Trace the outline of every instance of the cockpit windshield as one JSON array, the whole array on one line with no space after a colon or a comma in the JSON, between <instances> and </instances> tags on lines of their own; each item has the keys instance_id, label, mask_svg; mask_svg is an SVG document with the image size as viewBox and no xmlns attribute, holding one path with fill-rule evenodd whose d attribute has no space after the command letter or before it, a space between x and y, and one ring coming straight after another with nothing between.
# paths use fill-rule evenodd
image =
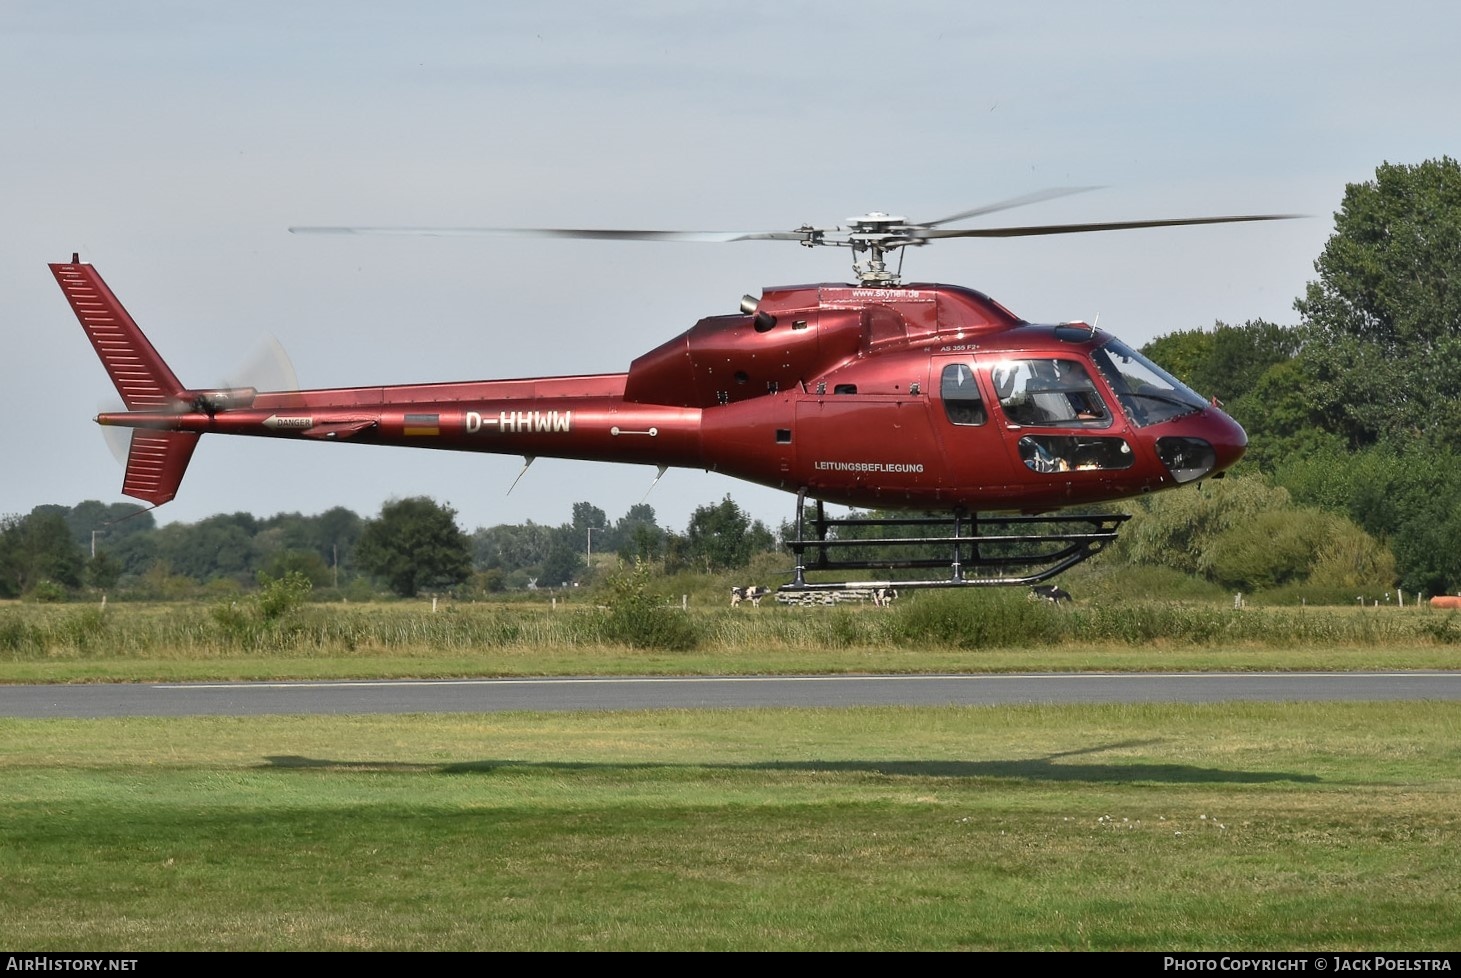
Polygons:
<instances>
[{"instance_id":1,"label":"cockpit windshield","mask_svg":"<svg viewBox=\"0 0 1461 978\"><path fill-rule=\"evenodd\" d=\"M1132 423L1138 426L1146 426L1167 421L1205 409L1209 404L1203 398L1138 352L1131 349L1119 340L1113 339L1091 353L1092 359L1112 389Z\"/></svg>"}]
</instances>

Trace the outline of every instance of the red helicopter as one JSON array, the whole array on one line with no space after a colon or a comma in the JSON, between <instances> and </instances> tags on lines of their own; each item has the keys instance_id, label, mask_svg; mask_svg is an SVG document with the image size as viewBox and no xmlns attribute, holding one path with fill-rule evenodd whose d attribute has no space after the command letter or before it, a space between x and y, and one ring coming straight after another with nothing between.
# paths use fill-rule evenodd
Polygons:
<instances>
[{"instance_id":1,"label":"red helicopter","mask_svg":"<svg viewBox=\"0 0 1461 978\"><path fill-rule=\"evenodd\" d=\"M550 457L706 469L797 494L795 564L786 592L841 589L850 581L812 579L818 571L944 569L938 576L882 582L901 587L1025 585L1050 578L1112 542L1124 517L1090 506L1223 475L1244 453L1247 435L1228 415L1112 335L1084 322L1033 325L975 289L939 284L901 284L888 254L943 238L1020 236L1285 219L1297 215L1255 215L996 228L945 228L952 222L1089 188L1057 188L918 224L877 212L850 219L845 227L743 232L469 228L290 228L296 233L512 234L614 240L777 241L852 248L857 282L776 287L742 299L738 314L712 316L631 362L628 372L397 386L265 392L249 387L194 389L179 381L93 267L78 260L49 265L128 409L96 416L97 423L133 428L122 492L157 506L174 498L201 433L392 445ZM825 502L878 511L882 516L828 517Z\"/></svg>"}]
</instances>

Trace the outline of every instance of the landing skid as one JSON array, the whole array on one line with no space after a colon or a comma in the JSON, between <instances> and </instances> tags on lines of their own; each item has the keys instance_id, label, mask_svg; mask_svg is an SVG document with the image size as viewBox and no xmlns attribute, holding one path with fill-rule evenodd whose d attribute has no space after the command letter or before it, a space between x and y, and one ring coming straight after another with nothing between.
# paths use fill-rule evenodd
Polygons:
<instances>
[{"instance_id":1,"label":"landing skid","mask_svg":"<svg viewBox=\"0 0 1461 978\"><path fill-rule=\"evenodd\" d=\"M914 589L1019 586L1042 582L1095 555L1116 539L1119 526L1130 517L1126 514L1061 514L1030 516L983 516L957 511L946 516L870 517L827 517L821 500L815 502L815 517L806 517L803 495L798 496L796 539L786 544L795 557L794 581L778 588L778 592L789 593L878 588ZM881 570L928 570L943 568L948 576L915 579L809 581L809 573Z\"/></svg>"}]
</instances>

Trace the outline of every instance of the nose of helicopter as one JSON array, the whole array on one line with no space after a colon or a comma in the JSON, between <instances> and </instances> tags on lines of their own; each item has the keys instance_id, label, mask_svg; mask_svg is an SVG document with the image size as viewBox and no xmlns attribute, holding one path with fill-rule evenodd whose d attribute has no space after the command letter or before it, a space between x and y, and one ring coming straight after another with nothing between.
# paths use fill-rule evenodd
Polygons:
<instances>
[{"instance_id":1,"label":"nose of helicopter","mask_svg":"<svg viewBox=\"0 0 1461 978\"><path fill-rule=\"evenodd\" d=\"M1240 425L1214 405L1198 414L1169 425L1155 441L1156 453L1172 478L1180 485L1219 475L1238 462L1246 450L1247 436Z\"/></svg>"},{"instance_id":2,"label":"nose of helicopter","mask_svg":"<svg viewBox=\"0 0 1461 978\"><path fill-rule=\"evenodd\" d=\"M1213 470L1214 474L1225 471L1237 463L1245 455L1248 439L1245 430L1233 419L1215 406L1204 412L1210 424L1210 433L1208 437L1216 456L1216 462Z\"/></svg>"}]
</instances>

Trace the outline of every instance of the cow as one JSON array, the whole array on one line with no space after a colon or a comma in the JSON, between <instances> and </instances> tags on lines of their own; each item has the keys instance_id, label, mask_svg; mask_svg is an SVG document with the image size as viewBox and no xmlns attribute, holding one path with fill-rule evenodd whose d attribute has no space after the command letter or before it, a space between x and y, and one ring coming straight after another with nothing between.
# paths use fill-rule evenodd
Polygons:
<instances>
[{"instance_id":1,"label":"cow","mask_svg":"<svg viewBox=\"0 0 1461 978\"><path fill-rule=\"evenodd\" d=\"M732 587L731 607L737 607L745 600L749 600L753 607L759 607L761 599L770 594L770 588L753 584L752 586Z\"/></svg>"},{"instance_id":2,"label":"cow","mask_svg":"<svg viewBox=\"0 0 1461 978\"><path fill-rule=\"evenodd\" d=\"M1063 602L1070 602L1073 598L1068 592L1056 586L1050 585L1033 585L1027 600L1034 601L1044 600L1057 605Z\"/></svg>"}]
</instances>

